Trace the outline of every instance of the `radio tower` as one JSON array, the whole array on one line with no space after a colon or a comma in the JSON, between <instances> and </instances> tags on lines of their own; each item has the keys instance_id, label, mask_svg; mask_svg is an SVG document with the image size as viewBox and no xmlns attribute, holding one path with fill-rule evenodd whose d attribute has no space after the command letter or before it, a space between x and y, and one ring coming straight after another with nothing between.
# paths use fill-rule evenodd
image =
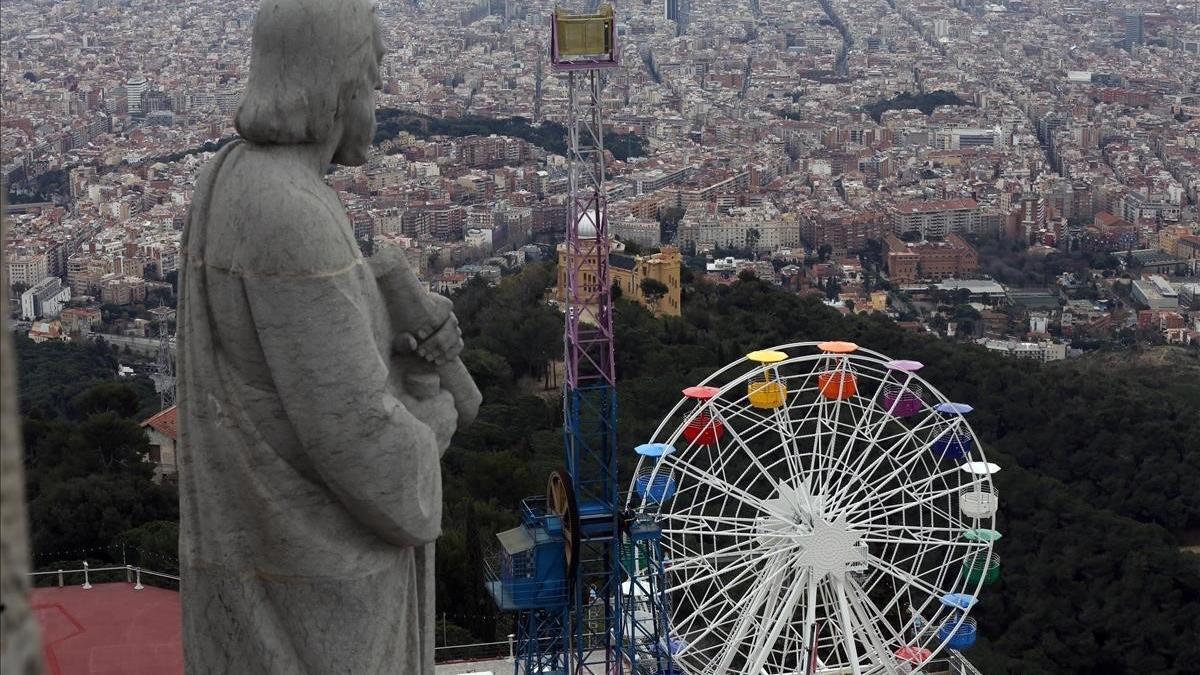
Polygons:
<instances>
[{"instance_id":1,"label":"radio tower","mask_svg":"<svg viewBox=\"0 0 1200 675\"><path fill-rule=\"evenodd\" d=\"M620 607L621 603L620 533L618 527L618 484L616 454L616 393L611 289L604 167L601 88L601 71L617 65L612 9L605 4L597 14L580 17L555 16L551 53L552 69L568 74L568 218L566 238L566 299L564 407L565 459L570 478L568 511L577 511L579 526L569 557L577 557L568 568L570 614L564 636L568 648L567 673L609 675L624 672ZM578 44L595 35L604 35L605 44L590 46ZM607 20L604 30L588 29Z\"/></svg>"},{"instance_id":2,"label":"radio tower","mask_svg":"<svg viewBox=\"0 0 1200 675\"><path fill-rule=\"evenodd\" d=\"M622 628L622 533L618 492L614 347L601 107L602 70L618 66L613 7L605 4L593 12L572 15L557 9L551 18L551 70L568 76L568 217L562 257L565 275L564 386L564 469L550 473L546 495L524 500L521 526L497 535L503 549L489 589L501 610L515 612L517 674L614 675L633 671Z\"/></svg>"},{"instance_id":3,"label":"radio tower","mask_svg":"<svg viewBox=\"0 0 1200 675\"><path fill-rule=\"evenodd\" d=\"M176 391L176 381L171 350L171 340L169 332L169 318L173 311L166 307L160 302L160 306L153 311L158 316L157 321L159 341L157 352L155 372L152 376L156 391L160 394L160 410L165 410L175 405Z\"/></svg>"}]
</instances>

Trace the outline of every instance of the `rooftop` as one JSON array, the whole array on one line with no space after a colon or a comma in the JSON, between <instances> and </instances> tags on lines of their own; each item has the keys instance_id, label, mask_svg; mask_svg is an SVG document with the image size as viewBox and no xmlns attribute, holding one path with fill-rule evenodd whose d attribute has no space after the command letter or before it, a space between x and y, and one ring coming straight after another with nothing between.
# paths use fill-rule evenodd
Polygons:
<instances>
[{"instance_id":1,"label":"rooftop","mask_svg":"<svg viewBox=\"0 0 1200 675\"><path fill-rule=\"evenodd\" d=\"M969 290L972 294L1005 295L1005 288L996 281L984 279L947 279L934 285L940 290L951 292L963 289ZM909 284L901 286L902 290L919 292L927 289L930 284Z\"/></svg>"},{"instance_id":2,"label":"rooftop","mask_svg":"<svg viewBox=\"0 0 1200 675\"><path fill-rule=\"evenodd\" d=\"M144 427L149 426L164 435L172 439L177 439L177 410L176 406L171 406L149 418L140 424Z\"/></svg>"},{"instance_id":3,"label":"rooftop","mask_svg":"<svg viewBox=\"0 0 1200 675\"><path fill-rule=\"evenodd\" d=\"M174 675L183 673L180 600L178 592L148 586L136 591L129 583L98 583L86 590L78 586L34 588L31 594L31 606L41 628L46 671L51 675Z\"/></svg>"},{"instance_id":4,"label":"rooftop","mask_svg":"<svg viewBox=\"0 0 1200 675\"><path fill-rule=\"evenodd\" d=\"M975 200L967 198L962 199L931 201L919 201L902 203L895 205L895 210L900 213L938 212L939 211L976 208L978 204Z\"/></svg>"}]
</instances>

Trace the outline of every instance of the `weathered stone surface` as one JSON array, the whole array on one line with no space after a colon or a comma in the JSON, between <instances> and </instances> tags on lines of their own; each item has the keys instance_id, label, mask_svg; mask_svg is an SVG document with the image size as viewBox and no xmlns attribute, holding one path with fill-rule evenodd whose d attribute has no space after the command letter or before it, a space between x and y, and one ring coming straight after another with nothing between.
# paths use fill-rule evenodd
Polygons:
<instances>
[{"instance_id":1,"label":"weathered stone surface","mask_svg":"<svg viewBox=\"0 0 1200 675\"><path fill-rule=\"evenodd\" d=\"M20 418L18 414L15 363L7 312L0 312L0 428L0 602L4 606L0 613L0 670L6 675L36 675L41 672L41 647L37 625L31 613L28 600L29 582L29 555L27 534ZM7 298L9 283L6 265L0 261L0 288ZM6 241L4 224L0 222L0 242ZM0 199L0 214L4 208Z\"/></svg>"},{"instance_id":2,"label":"weathered stone surface","mask_svg":"<svg viewBox=\"0 0 1200 675\"><path fill-rule=\"evenodd\" d=\"M236 124L245 140L227 145L201 173L184 233L179 326L181 549L185 660L188 673L432 673L433 653L433 542L440 532L442 502L439 460L455 429L475 416L480 394L457 359L462 340L448 303L430 298L406 264L383 260L373 267L361 257L343 206L321 177L328 163L362 164L373 135L374 97L383 42L367 1L273 0L261 4L254 31L251 74Z\"/></svg>"}]
</instances>

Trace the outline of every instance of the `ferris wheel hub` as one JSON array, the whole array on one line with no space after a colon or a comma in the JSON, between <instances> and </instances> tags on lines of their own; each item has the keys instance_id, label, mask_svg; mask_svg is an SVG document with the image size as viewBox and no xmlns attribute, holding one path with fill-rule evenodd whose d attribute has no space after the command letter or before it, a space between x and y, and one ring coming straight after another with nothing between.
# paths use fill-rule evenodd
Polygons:
<instances>
[{"instance_id":1,"label":"ferris wheel hub","mask_svg":"<svg viewBox=\"0 0 1200 675\"><path fill-rule=\"evenodd\" d=\"M863 562L864 554L861 542L864 533L850 529L846 522L828 522L818 518L810 533L796 536L795 540L798 546L797 564L803 569L807 569L814 580L820 579L829 574L843 575L848 572L857 570Z\"/></svg>"}]
</instances>

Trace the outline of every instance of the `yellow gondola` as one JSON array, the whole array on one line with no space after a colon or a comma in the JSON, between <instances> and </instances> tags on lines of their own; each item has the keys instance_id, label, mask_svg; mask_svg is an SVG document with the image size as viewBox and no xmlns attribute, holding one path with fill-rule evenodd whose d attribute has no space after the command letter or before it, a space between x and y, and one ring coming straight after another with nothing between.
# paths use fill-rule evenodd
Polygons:
<instances>
[{"instance_id":1,"label":"yellow gondola","mask_svg":"<svg viewBox=\"0 0 1200 675\"><path fill-rule=\"evenodd\" d=\"M779 378L774 365L789 358L785 353L773 350L757 350L746 355L748 359L761 365L761 373L748 384L748 396L751 406L761 409L772 409L780 407L784 404L787 391L786 386Z\"/></svg>"}]
</instances>

